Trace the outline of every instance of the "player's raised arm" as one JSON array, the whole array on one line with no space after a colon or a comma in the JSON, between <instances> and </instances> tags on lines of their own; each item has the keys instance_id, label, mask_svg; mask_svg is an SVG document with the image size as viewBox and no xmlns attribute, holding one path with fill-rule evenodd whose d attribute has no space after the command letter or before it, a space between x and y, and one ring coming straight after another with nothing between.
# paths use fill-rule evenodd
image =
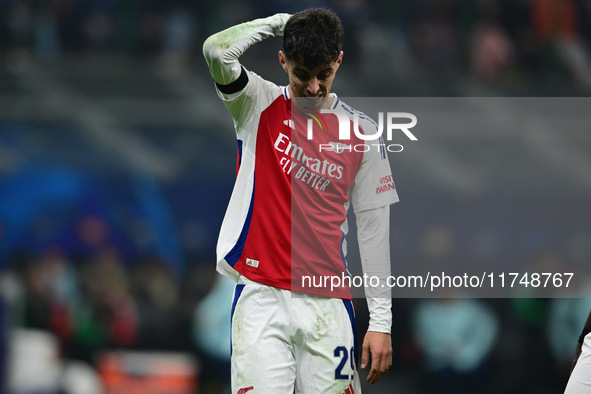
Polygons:
<instances>
[{"instance_id":1,"label":"player's raised arm","mask_svg":"<svg viewBox=\"0 0 591 394\"><path fill-rule=\"evenodd\" d=\"M281 36L283 33L283 29L290 15L286 13L281 13L266 18L262 18L236 25L211 36L203 43L203 53L209 67L210 73L218 87L229 85L238 80L243 75L245 79L244 86L248 80L246 75L237 59L252 45L269 37Z\"/></svg>"}]
</instances>

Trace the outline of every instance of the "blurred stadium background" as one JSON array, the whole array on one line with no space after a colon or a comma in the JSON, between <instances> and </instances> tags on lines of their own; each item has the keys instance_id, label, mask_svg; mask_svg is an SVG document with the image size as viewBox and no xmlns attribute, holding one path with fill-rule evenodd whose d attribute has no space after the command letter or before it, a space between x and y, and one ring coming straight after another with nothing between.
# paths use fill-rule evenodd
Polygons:
<instances>
[{"instance_id":1,"label":"blurred stadium background","mask_svg":"<svg viewBox=\"0 0 591 394\"><path fill-rule=\"evenodd\" d=\"M228 392L228 283L219 280L214 271L216 238L235 177L235 141L231 120L216 95L200 49L206 36L237 23L279 12L294 12L312 6L330 6L342 16L346 30L345 59L333 88L340 96L419 97L577 97L584 101L591 91L591 0L452 0L232 1L0 0L0 385L10 393L86 393L109 392L224 393ZM533 148L513 144L521 135L502 133L496 138L479 132L467 140L443 133L428 145L429 155L450 165L436 171L423 156L426 165L410 168L391 163L403 202L393 209L393 253L404 265L448 260L502 262L503 266L556 266L572 260L587 265L591 258L590 198L591 186L591 132L565 142L558 129L549 133L562 149L547 149L548 133L538 142L535 132L527 134ZM568 299L505 298L457 301L404 299L394 301L394 368L370 393L555 393L563 391L577 338L591 304L588 285ZM281 41L269 40L250 49L242 60L251 70L282 85L287 79L275 60ZM356 300L360 327L364 332L368 317L363 300Z\"/></svg>"}]
</instances>

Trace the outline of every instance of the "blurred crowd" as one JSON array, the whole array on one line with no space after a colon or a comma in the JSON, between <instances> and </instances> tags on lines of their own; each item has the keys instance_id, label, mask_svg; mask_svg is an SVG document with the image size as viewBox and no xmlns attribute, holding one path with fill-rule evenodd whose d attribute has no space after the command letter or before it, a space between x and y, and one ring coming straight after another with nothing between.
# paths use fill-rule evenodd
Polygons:
<instances>
[{"instance_id":1,"label":"blurred crowd","mask_svg":"<svg viewBox=\"0 0 591 394\"><path fill-rule=\"evenodd\" d=\"M348 64L362 67L374 88L385 85L397 89L396 95L469 95L463 86L475 82L480 86L513 95L585 95L591 91L591 28L588 22L591 17L591 3L587 0L455 0L434 1L424 0L394 2L383 0L260 0L249 2L230 0L221 2L80 0L53 0L44 2L27 0L2 0L0 4L0 56L5 66L17 69L31 61L49 61L84 54L146 58L159 61L164 72L175 75L191 72L196 64L202 66L201 44L208 35L234 24L278 12L294 12L311 6L324 6L334 8L343 19L346 31L345 51Z\"/></svg>"},{"instance_id":2,"label":"blurred crowd","mask_svg":"<svg viewBox=\"0 0 591 394\"><path fill-rule=\"evenodd\" d=\"M200 317L198 305L213 288L217 278L212 265L194 261L183 275L178 275L157 256L141 256L127 254L113 243L103 219L97 216L81 218L78 229L78 253L58 245L52 245L33 253L24 249L12 254L0 271L0 298L4 305L0 320L3 326L15 329L38 330L52 334L56 338L59 359L79 361L98 370L101 351L117 349L179 352L191 354L197 362L208 361L207 350L213 348L219 353L229 351L229 332L224 331L224 326L229 324L230 299L216 302L216 307L228 320L214 326L214 330L222 336L224 342L200 341L211 331L199 327L214 321ZM11 371L16 350L11 339L5 364L0 362L4 370ZM1 384L10 384L11 392L19 393L13 375ZM34 391L45 393L58 392L49 386L45 391ZM209 373L209 363L205 363L205 371ZM28 376L30 382L35 380L35 376ZM231 297L232 289L224 295ZM222 379L217 373L213 376ZM13 338L9 331L8 338ZM215 361L215 353L211 358Z\"/></svg>"}]
</instances>

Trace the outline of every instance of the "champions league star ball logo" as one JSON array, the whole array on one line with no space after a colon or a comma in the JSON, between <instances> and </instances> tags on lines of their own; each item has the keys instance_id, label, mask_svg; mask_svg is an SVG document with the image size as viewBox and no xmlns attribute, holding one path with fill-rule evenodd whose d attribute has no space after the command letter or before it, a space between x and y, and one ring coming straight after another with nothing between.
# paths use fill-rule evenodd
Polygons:
<instances>
[{"instance_id":1,"label":"champions league star ball logo","mask_svg":"<svg viewBox=\"0 0 591 394\"><path fill-rule=\"evenodd\" d=\"M307 120L307 139L312 141L313 135L314 121L319 126L321 131L329 128L323 114L331 114L337 117L339 126L339 141L319 145L319 151L333 151L340 153L347 151L366 152L373 146L392 152L402 152L403 146L399 144L385 144L383 139L384 123L384 118L386 118L386 141L392 141L394 130L403 132L406 137L413 141L418 140L410 130L413 127L417 124L417 119L415 115L411 113L401 112L387 112L385 116L383 112L378 113L377 131L373 134L365 134L359 130L359 113L353 110L353 131L356 137L364 141L379 141L372 144L367 143L351 145L347 143L351 140L351 127L350 116L342 110L326 109L320 109L320 112L306 107L307 112L303 113L311 117ZM410 121L406 123L395 123L394 119L406 119Z\"/></svg>"}]
</instances>

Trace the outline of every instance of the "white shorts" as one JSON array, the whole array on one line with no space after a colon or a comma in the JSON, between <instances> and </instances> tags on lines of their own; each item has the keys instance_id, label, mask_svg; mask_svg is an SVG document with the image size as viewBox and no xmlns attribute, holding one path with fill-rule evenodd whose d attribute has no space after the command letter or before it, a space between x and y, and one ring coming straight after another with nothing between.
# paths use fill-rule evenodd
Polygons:
<instances>
[{"instance_id":1,"label":"white shorts","mask_svg":"<svg viewBox=\"0 0 591 394\"><path fill-rule=\"evenodd\" d=\"M339 299L297 294L273 287L260 284L241 277L235 291L232 309L232 394L245 394L266 393L281 394L301 393L306 394L360 394L361 390L357 371L358 349L354 314L351 301Z\"/></svg>"},{"instance_id":2,"label":"white shorts","mask_svg":"<svg viewBox=\"0 0 591 394\"><path fill-rule=\"evenodd\" d=\"M565 391L565 394L587 394L591 393L591 332L585 336L582 347L582 351L568 381Z\"/></svg>"}]
</instances>

